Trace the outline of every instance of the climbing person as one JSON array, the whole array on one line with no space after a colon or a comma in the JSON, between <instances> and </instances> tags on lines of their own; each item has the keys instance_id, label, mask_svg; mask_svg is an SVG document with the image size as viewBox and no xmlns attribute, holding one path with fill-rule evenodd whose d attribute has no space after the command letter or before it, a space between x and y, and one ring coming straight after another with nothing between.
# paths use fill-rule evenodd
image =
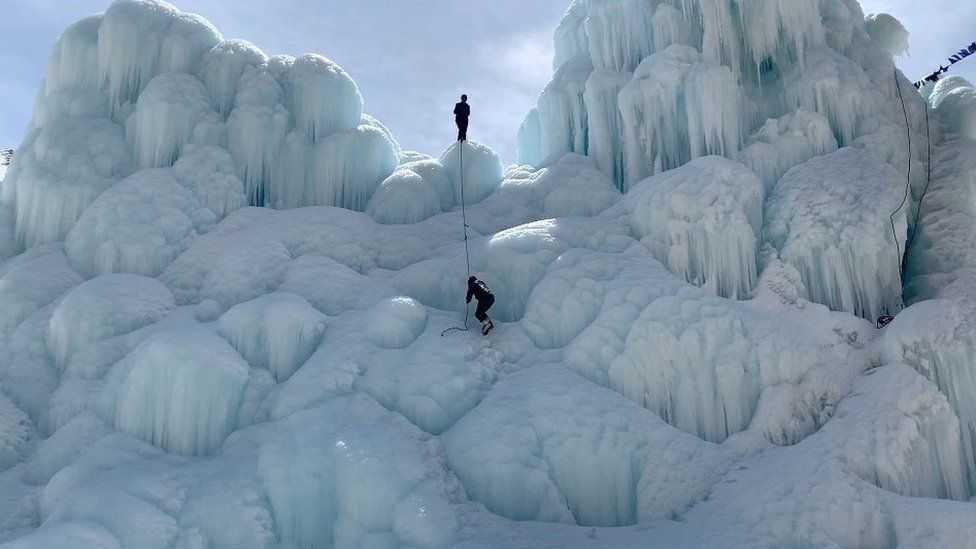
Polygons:
<instances>
[{"instance_id":1,"label":"climbing person","mask_svg":"<svg viewBox=\"0 0 976 549\"><path fill-rule=\"evenodd\" d=\"M457 103L456 104L454 109L455 119L458 129L458 141L466 141L466 133L468 125L468 118L470 114L470 107L467 102L467 95L463 94L461 96L461 102Z\"/></svg>"},{"instance_id":2,"label":"climbing person","mask_svg":"<svg viewBox=\"0 0 976 549\"><path fill-rule=\"evenodd\" d=\"M473 296L478 301L475 316L482 324L482 331L483 335L487 335L493 328L493 323L486 313L494 303L494 297L492 293L485 283L474 276L470 276L468 280L468 288L466 296L466 303L470 303Z\"/></svg>"}]
</instances>

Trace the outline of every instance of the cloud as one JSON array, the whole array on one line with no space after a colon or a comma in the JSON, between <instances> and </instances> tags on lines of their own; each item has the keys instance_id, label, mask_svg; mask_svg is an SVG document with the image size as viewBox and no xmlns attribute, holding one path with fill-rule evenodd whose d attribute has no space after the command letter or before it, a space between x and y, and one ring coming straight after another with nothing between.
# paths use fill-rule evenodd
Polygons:
<instances>
[{"instance_id":1,"label":"cloud","mask_svg":"<svg viewBox=\"0 0 976 549\"><path fill-rule=\"evenodd\" d=\"M501 76L507 77L511 83L526 86L533 86L538 90L545 84L550 76L554 51L550 30L542 28L486 43L481 46L480 51L485 66Z\"/></svg>"}]
</instances>

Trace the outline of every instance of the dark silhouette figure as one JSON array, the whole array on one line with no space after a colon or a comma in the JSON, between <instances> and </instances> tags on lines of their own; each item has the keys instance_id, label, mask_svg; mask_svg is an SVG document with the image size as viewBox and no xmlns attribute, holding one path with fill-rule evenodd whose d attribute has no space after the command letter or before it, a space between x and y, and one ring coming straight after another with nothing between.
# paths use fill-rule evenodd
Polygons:
<instances>
[{"instance_id":1,"label":"dark silhouette figure","mask_svg":"<svg viewBox=\"0 0 976 549\"><path fill-rule=\"evenodd\" d=\"M466 296L466 303L470 303L473 296L478 301L475 316L482 324L482 331L483 335L487 335L489 331L493 328L493 324L487 314L487 311L491 308L494 303L494 297L491 291L483 281L478 280L475 276L471 276L468 280L468 288Z\"/></svg>"},{"instance_id":2,"label":"dark silhouette figure","mask_svg":"<svg viewBox=\"0 0 976 549\"><path fill-rule=\"evenodd\" d=\"M470 107L467 103L467 95L461 95L461 102L457 103L456 104L454 109L455 119L458 129L458 141L466 141L466 135L468 124L468 118L470 115Z\"/></svg>"}]
</instances>

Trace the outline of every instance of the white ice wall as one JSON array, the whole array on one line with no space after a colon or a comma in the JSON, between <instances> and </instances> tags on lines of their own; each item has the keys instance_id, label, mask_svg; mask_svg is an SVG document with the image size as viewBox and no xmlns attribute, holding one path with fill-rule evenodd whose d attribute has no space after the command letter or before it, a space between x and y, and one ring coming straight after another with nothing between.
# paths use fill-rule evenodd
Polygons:
<instances>
[{"instance_id":1,"label":"white ice wall","mask_svg":"<svg viewBox=\"0 0 976 549\"><path fill-rule=\"evenodd\" d=\"M817 115L825 117L834 140L844 145L877 131L879 125L903 124L900 111L889 108L898 97L891 83L891 55L896 55L905 38L897 21L883 13L861 22L861 11L851 2L805 0L793 2L723 0L704 4L675 0L595 0L575 2L555 30L554 76L523 123L518 136L519 163L551 164L562 151L594 155L603 171L624 190L646 176L681 165L701 155L718 154L735 159L744 145L760 140L774 145L747 153L750 163L769 183L797 163L832 149L823 128L787 118L779 122L793 127L774 139L767 121L795 115L807 119Z\"/></svg>"}]
</instances>

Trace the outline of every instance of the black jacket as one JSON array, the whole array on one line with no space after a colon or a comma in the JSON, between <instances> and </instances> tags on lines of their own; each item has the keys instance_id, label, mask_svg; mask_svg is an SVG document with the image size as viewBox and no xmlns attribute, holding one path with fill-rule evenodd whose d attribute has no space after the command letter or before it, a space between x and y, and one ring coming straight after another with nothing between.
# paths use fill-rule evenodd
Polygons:
<instances>
[{"instance_id":1,"label":"black jacket","mask_svg":"<svg viewBox=\"0 0 976 549\"><path fill-rule=\"evenodd\" d=\"M483 281L477 279L473 282L469 282L466 298L466 302L470 303L472 296L476 297L479 301L483 301L489 298L493 298L493 294Z\"/></svg>"},{"instance_id":2,"label":"black jacket","mask_svg":"<svg viewBox=\"0 0 976 549\"><path fill-rule=\"evenodd\" d=\"M456 120L466 120L470 115L470 107L468 103L460 102L455 105L454 111L453 111L456 116Z\"/></svg>"}]
</instances>

